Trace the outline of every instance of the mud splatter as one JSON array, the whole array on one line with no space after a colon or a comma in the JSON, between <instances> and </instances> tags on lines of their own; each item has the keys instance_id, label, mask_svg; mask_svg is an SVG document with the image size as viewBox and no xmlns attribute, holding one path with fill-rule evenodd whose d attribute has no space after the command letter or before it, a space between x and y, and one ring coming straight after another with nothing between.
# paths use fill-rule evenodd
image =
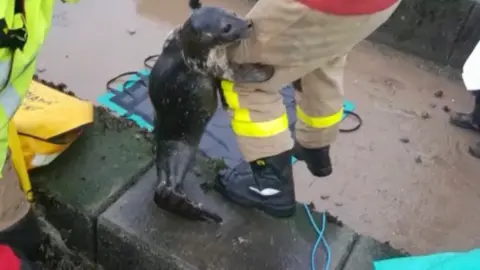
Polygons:
<instances>
[{"instance_id":1,"label":"mud splatter","mask_svg":"<svg viewBox=\"0 0 480 270\"><path fill-rule=\"evenodd\" d=\"M342 221L341 222L337 216L334 216L327 211L326 214L327 214L326 219L328 223L331 223L336 225L340 227L344 227L342 226L344 225Z\"/></svg>"},{"instance_id":2,"label":"mud splatter","mask_svg":"<svg viewBox=\"0 0 480 270\"><path fill-rule=\"evenodd\" d=\"M68 86L64 83L56 83L42 79L36 74L35 74L33 78L36 81L41 83L45 85L61 92L67 94L71 96L76 97L76 96L73 91L68 90Z\"/></svg>"},{"instance_id":3,"label":"mud splatter","mask_svg":"<svg viewBox=\"0 0 480 270\"><path fill-rule=\"evenodd\" d=\"M211 180L201 183L200 186L204 192L208 192L214 189L216 184L216 178L220 173L222 171L226 169L227 169L227 165L223 159L209 159L202 161L201 159L197 159L197 165L194 169L197 176L201 176L205 171L212 172L212 175L216 176L211 179Z\"/></svg>"},{"instance_id":4,"label":"mud splatter","mask_svg":"<svg viewBox=\"0 0 480 270\"><path fill-rule=\"evenodd\" d=\"M434 95L436 98L442 98L444 96L444 92L440 90L439 90L435 92Z\"/></svg>"},{"instance_id":5,"label":"mud splatter","mask_svg":"<svg viewBox=\"0 0 480 270\"><path fill-rule=\"evenodd\" d=\"M428 112L422 112L421 114L421 118L425 120L428 119L432 118L431 117L430 113Z\"/></svg>"}]
</instances>

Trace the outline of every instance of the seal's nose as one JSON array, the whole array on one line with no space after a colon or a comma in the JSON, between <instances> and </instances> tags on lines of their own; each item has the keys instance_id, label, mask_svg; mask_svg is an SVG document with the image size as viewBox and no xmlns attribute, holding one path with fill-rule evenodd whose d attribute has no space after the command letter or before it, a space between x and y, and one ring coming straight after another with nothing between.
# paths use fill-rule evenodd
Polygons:
<instances>
[{"instance_id":1,"label":"seal's nose","mask_svg":"<svg viewBox=\"0 0 480 270\"><path fill-rule=\"evenodd\" d=\"M248 20L247 23L248 28L252 28L253 26L253 21L252 20Z\"/></svg>"}]
</instances>

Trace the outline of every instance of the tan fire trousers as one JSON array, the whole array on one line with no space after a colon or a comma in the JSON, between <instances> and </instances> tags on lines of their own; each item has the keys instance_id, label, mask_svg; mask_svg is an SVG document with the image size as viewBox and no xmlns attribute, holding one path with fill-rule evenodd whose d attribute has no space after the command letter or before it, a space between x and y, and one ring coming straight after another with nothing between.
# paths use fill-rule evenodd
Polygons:
<instances>
[{"instance_id":1,"label":"tan fire trousers","mask_svg":"<svg viewBox=\"0 0 480 270\"><path fill-rule=\"evenodd\" d=\"M8 153L7 159L3 169L3 176L0 180L0 232L15 224L26 216L30 208L30 205L26 198L25 194L21 188L18 176L12 162L10 153Z\"/></svg>"},{"instance_id":2,"label":"tan fire trousers","mask_svg":"<svg viewBox=\"0 0 480 270\"><path fill-rule=\"evenodd\" d=\"M251 84L235 84L223 81L223 88L227 102L231 110L232 127L237 137L240 148L246 160L250 161L279 154L294 147L288 127L288 121L280 89L299 79L302 91L296 93L297 112L296 139L303 147L316 148L331 144L336 138L338 131L338 125L342 118L343 110L343 79L347 55L355 45L362 41L388 19L399 3L383 11L369 15L341 16L328 14L313 10L294 0L259 0L246 17L254 21L254 29L250 38L228 49L231 61L239 63L260 63L274 65L276 72L268 82Z\"/></svg>"}]
</instances>

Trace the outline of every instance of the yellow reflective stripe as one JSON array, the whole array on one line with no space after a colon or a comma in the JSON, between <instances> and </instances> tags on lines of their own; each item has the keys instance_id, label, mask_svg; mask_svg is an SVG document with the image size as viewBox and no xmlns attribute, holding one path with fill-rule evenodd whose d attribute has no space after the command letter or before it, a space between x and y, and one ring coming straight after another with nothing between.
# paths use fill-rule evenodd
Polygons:
<instances>
[{"instance_id":1,"label":"yellow reflective stripe","mask_svg":"<svg viewBox=\"0 0 480 270\"><path fill-rule=\"evenodd\" d=\"M234 89L234 83L230 81L222 80L221 85L225 99L227 104L230 109L234 110L234 116L233 116L235 120L243 121L247 122L251 121L248 109L242 108L240 107L238 94L237 93Z\"/></svg>"},{"instance_id":2,"label":"yellow reflective stripe","mask_svg":"<svg viewBox=\"0 0 480 270\"><path fill-rule=\"evenodd\" d=\"M256 137L260 138L265 137L270 137L278 134L288 129L288 118L286 112L281 116L273 120L261 122L248 122L240 121L233 119L232 122L232 128L235 133L240 136L251 137Z\"/></svg>"},{"instance_id":3,"label":"yellow reflective stripe","mask_svg":"<svg viewBox=\"0 0 480 270\"><path fill-rule=\"evenodd\" d=\"M244 108L239 108L241 109L234 110L234 112L233 119L237 121L248 122L252 122L251 118L250 117L250 113L248 109Z\"/></svg>"},{"instance_id":4,"label":"yellow reflective stripe","mask_svg":"<svg viewBox=\"0 0 480 270\"><path fill-rule=\"evenodd\" d=\"M0 91L0 106L3 111L8 119L12 118L15 113L20 105L24 96L28 92L30 83L32 79L35 68L35 57L31 62L27 64L18 77L4 89ZM3 70L4 62L0 64L0 72Z\"/></svg>"},{"instance_id":5,"label":"yellow reflective stripe","mask_svg":"<svg viewBox=\"0 0 480 270\"><path fill-rule=\"evenodd\" d=\"M230 109L240 109L240 107L238 95L234 90L234 83L230 81L224 80L222 80L221 83L222 92L223 92L226 102Z\"/></svg>"},{"instance_id":6,"label":"yellow reflective stripe","mask_svg":"<svg viewBox=\"0 0 480 270\"><path fill-rule=\"evenodd\" d=\"M222 91L228 106L233 112L232 123L232 128L235 133L240 136L251 137L270 137L278 134L288 129L288 117L286 113L283 114L279 117L273 120L260 122L253 122L251 119L249 110L240 106L238 95L234 89L234 82L223 80L221 83Z\"/></svg>"},{"instance_id":7,"label":"yellow reflective stripe","mask_svg":"<svg viewBox=\"0 0 480 270\"><path fill-rule=\"evenodd\" d=\"M11 56L10 54L8 59L4 61L0 60L0 87L3 87L6 83L9 78L9 74L11 62L10 61Z\"/></svg>"},{"instance_id":8,"label":"yellow reflective stripe","mask_svg":"<svg viewBox=\"0 0 480 270\"><path fill-rule=\"evenodd\" d=\"M343 112L343 107L336 113L332 115L328 116L314 117L308 116L298 105L296 108L297 117L303 122L307 125L314 128L327 128L333 126L337 124L342 120Z\"/></svg>"}]
</instances>

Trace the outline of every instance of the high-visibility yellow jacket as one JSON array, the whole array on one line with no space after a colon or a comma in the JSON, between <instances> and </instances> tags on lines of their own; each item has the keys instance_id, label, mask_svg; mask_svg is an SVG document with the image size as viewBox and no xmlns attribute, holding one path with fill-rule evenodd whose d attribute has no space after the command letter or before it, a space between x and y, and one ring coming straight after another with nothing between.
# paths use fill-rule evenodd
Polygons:
<instances>
[{"instance_id":1,"label":"high-visibility yellow jacket","mask_svg":"<svg viewBox=\"0 0 480 270\"><path fill-rule=\"evenodd\" d=\"M25 95L28 91L30 84L36 69L36 60L37 56L50 28L52 19L54 0L0 0L0 109L0 175L3 170L3 166L5 162L8 149L8 123L19 107ZM79 0L65 0L65 2L76 2Z\"/></svg>"}]
</instances>

